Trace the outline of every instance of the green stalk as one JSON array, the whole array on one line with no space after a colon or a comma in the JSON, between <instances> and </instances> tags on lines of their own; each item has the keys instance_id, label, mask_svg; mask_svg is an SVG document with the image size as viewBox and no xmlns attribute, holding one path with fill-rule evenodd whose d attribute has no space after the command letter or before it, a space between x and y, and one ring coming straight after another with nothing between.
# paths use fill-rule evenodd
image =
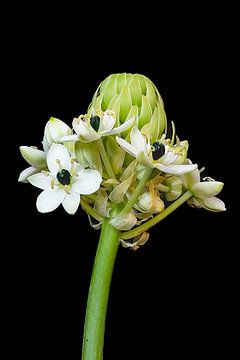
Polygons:
<instances>
[{"instance_id":1,"label":"green stalk","mask_svg":"<svg viewBox=\"0 0 240 360\"><path fill-rule=\"evenodd\" d=\"M144 172L141 179L138 184L132 196L127 203L123 209L120 214L126 214L131 211L133 207L137 201L139 196L144 188L146 183L149 179L152 173L152 170L154 169L149 168L145 168Z\"/></svg>"},{"instance_id":2,"label":"green stalk","mask_svg":"<svg viewBox=\"0 0 240 360\"><path fill-rule=\"evenodd\" d=\"M95 259L89 292L85 319L83 345L82 352L82 360L102 360L103 355L104 335L106 314L110 287L113 269L118 248L120 243L119 238L120 231L117 230L110 225L108 219L103 222L98 248Z\"/></svg>"},{"instance_id":3,"label":"green stalk","mask_svg":"<svg viewBox=\"0 0 240 360\"><path fill-rule=\"evenodd\" d=\"M155 225L166 217L175 210L181 205L188 200L193 196L191 192L192 191L186 191L183 195L174 202L159 214L154 217L151 219L145 222L141 225L137 227L132 230L125 232L124 232L120 235L121 239L130 239L141 234L146 231L150 228Z\"/></svg>"},{"instance_id":4,"label":"green stalk","mask_svg":"<svg viewBox=\"0 0 240 360\"><path fill-rule=\"evenodd\" d=\"M108 174L112 179L116 179L115 175L113 171L112 167L107 154L102 140L101 137L97 142L100 154L104 165Z\"/></svg>"},{"instance_id":5,"label":"green stalk","mask_svg":"<svg viewBox=\"0 0 240 360\"><path fill-rule=\"evenodd\" d=\"M88 203L81 199L80 203L81 203L82 208L87 212L87 214L91 215L95 220L96 218L96 220L101 222L103 219L103 217L94 210Z\"/></svg>"}]
</instances>

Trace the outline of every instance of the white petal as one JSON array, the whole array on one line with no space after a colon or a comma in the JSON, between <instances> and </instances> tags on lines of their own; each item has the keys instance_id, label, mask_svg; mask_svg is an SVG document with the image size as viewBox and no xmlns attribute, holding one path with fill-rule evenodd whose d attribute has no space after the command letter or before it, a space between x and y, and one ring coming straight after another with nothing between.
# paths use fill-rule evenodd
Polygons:
<instances>
[{"instance_id":1,"label":"white petal","mask_svg":"<svg viewBox=\"0 0 240 360\"><path fill-rule=\"evenodd\" d=\"M92 128L90 124L80 119L74 119L73 122L73 127L75 131L79 136L79 139L84 142L89 142L94 141L100 138L101 136Z\"/></svg>"},{"instance_id":2,"label":"white petal","mask_svg":"<svg viewBox=\"0 0 240 360\"><path fill-rule=\"evenodd\" d=\"M218 198L214 197L206 199L202 199L205 209L216 212L225 211L226 209L224 202Z\"/></svg>"},{"instance_id":3,"label":"white petal","mask_svg":"<svg viewBox=\"0 0 240 360\"><path fill-rule=\"evenodd\" d=\"M109 114L108 111L106 111L103 116L101 120L100 121L99 132L101 133L106 131L107 132L111 130L114 126L116 121L114 117Z\"/></svg>"},{"instance_id":4,"label":"white petal","mask_svg":"<svg viewBox=\"0 0 240 360\"><path fill-rule=\"evenodd\" d=\"M121 147L121 148L134 157L136 157L137 153L133 147L133 146L129 144L126 140L122 139L123 138L116 137L116 140Z\"/></svg>"},{"instance_id":5,"label":"white petal","mask_svg":"<svg viewBox=\"0 0 240 360\"><path fill-rule=\"evenodd\" d=\"M29 183L33 184L32 185L41 189L44 190L50 187L50 185L52 177L50 175L42 174L44 173L40 173L33 175L28 178Z\"/></svg>"},{"instance_id":6,"label":"white petal","mask_svg":"<svg viewBox=\"0 0 240 360\"><path fill-rule=\"evenodd\" d=\"M154 168L154 164L153 163L148 156L147 153L142 151L143 152L141 152L137 154L137 158L138 162L146 167L153 168Z\"/></svg>"},{"instance_id":7,"label":"white petal","mask_svg":"<svg viewBox=\"0 0 240 360\"><path fill-rule=\"evenodd\" d=\"M63 206L66 211L67 212L72 215L75 214L79 206L80 202L80 195L73 190L71 190L70 194L66 194L66 195L62 203Z\"/></svg>"},{"instance_id":8,"label":"white petal","mask_svg":"<svg viewBox=\"0 0 240 360\"><path fill-rule=\"evenodd\" d=\"M182 175L182 174L190 172L197 168L197 164L189 165L179 165L171 164L167 166L166 166L160 163L154 163L154 167L165 173L176 175Z\"/></svg>"},{"instance_id":9,"label":"white petal","mask_svg":"<svg viewBox=\"0 0 240 360\"><path fill-rule=\"evenodd\" d=\"M89 214L87 214L88 216L89 221L91 226L94 230L98 230L101 229L102 221L98 222L97 223L95 219L93 220Z\"/></svg>"},{"instance_id":10,"label":"white petal","mask_svg":"<svg viewBox=\"0 0 240 360\"><path fill-rule=\"evenodd\" d=\"M57 143L59 142L61 137L66 136L71 133L71 130L69 126L62 121L56 118L53 117L52 116L48 122L48 126L46 128L46 132L49 132L49 136L51 140L50 146L51 144L52 143Z\"/></svg>"},{"instance_id":11,"label":"white petal","mask_svg":"<svg viewBox=\"0 0 240 360\"><path fill-rule=\"evenodd\" d=\"M114 188L112 192L110 193L109 198L112 202L119 203L120 203L124 201L124 197L128 189L132 182L135 175L135 173L132 173L132 174L129 178L122 182Z\"/></svg>"},{"instance_id":12,"label":"white petal","mask_svg":"<svg viewBox=\"0 0 240 360\"><path fill-rule=\"evenodd\" d=\"M213 197L219 193L222 189L224 184L221 182L211 181L207 181L205 182L201 182L194 185L191 190L193 194L195 197L204 198L209 198Z\"/></svg>"},{"instance_id":13,"label":"white petal","mask_svg":"<svg viewBox=\"0 0 240 360\"><path fill-rule=\"evenodd\" d=\"M69 171L70 171L71 167L70 155L69 154L67 150L63 145L59 144L53 144L49 150L47 156L47 164L50 171L54 176L58 173L59 169L65 169Z\"/></svg>"},{"instance_id":14,"label":"white petal","mask_svg":"<svg viewBox=\"0 0 240 360\"><path fill-rule=\"evenodd\" d=\"M114 227L119 230L129 230L136 224L137 220L137 218L131 213L127 214L123 214L116 217L110 220L110 224Z\"/></svg>"},{"instance_id":15,"label":"white petal","mask_svg":"<svg viewBox=\"0 0 240 360\"><path fill-rule=\"evenodd\" d=\"M20 149L21 154L23 157L28 163L36 168L43 169L45 166L46 168L46 156L45 152L36 148L25 146L21 146Z\"/></svg>"},{"instance_id":16,"label":"white petal","mask_svg":"<svg viewBox=\"0 0 240 360\"><path fill-rule=\"evenodd\" d=\"M64 136L60 138L61 143L62 142L71 141L75 141L79 140L79 136L77 135L71 135L67 136Z\"/></svg>"},{"instance_id":17,"label":"white petal","mask_svg":"<svg viewBox=\"0 0 240 360\"><path fill-rule=\"evenodd\" d=\"M191 189L194 185L200 182L200 173L199 169L196 169L191 172L183 175L182 179L187 189ZM192 164L190 160L188 158L186 162L189 164Z\"/></svg>"},{"instance_id":18,"label":"white petal","mask_svg":"<svg viewBox=\"0 0 240 360\"><path fill-rule=\"evenodd\" d=\"M140 209L140 211L147 211L151 209L152 205L152 197L150 193L151 192L144 192L139 198L138 202L137 204Z\"/></svg>"},{"instance_id":19,"label":"white petal","mask_svg":"<svg viewBox=\"0 0 240 360\"><path fill-rule=\"evenodd\" d=\"M44 136L42 143L43 147L45 153L49 150L50 146L48 142L45 133Z\"/></svg>"},{"instance_id":20,"label":"white petal","mask_svg":"<svg viewBox=\"0 0 240 360\"><path fill-rule=\"evenodd\" d=\"M54 210L61 204L64 199L66 194L64 190L57 188L45 190L38 196L37 201L37 208L39 212L44 213L50 212Z\"/></svg>"},{"instance_id":21,"label":"white petal","mask_svg":"<svg viewBox=\"0 0 240 360\"><path fill-rule=\"evenodd\" d=\"M118 127L111 129L113 130L107 131L102 131L101 134L103 136L111 135L115 134L120 133L130 128L132 125L134 121L134 118L132 118L130 119Z\"/></svg>"},{"instance_id":22,"label":"white petal","mask_svg":"<svg viewBox=\"0 0 240 360\"><path fill-rule=\"evenodd\" d=\"M105 217L109 217L109 213L110 209L107 208L108 202L108 196L106 192L107 191L101 190L100 189L97 193L97 194L94 205L94 210L95 210L101 215Z\"/></svg>"},{"instance_id":23,"label":"white petal","mask_svg":"<svg viewBox=\"0 0 240 360\"><path fill-rule=\"evenodd\" d=\"M39 172L39 169L34 168L36 167L30 166L32 167L29 167L22 171L19 176L18 181L20 182L27 183L28 181L28 177L34 174Z\"/></svg>"},{"instance_id":24,"label":"white petal","mask_svg":"<svg viewBox=\"0 0 240 360\"><path fill-rule=\"evenodd\" d=\"M167 152L160 158L161 164L166 165L167 165L174 163L177 159L178 157L179 156L170 151Z\"/></svg>"},{"instance_id":25,"label":"white petal","mask_svg":"<svg viewBox=\"0 0 240 360\"><path fill-rule=\"evenodd\" d=\"M143 152L148 155L147 152L147 143L146 139L141 133L137 127L138 126L134 126L131 131L130 136L131 144L135 150L135 151L137 154Z\"/></svg>"},{"instance_id":26,"label":"white petal","mask_svg":"<svg viewBox=\"0 0 240 360\"><path fill-rule=\"evenodd\" d=\"M102 179L100 174L97 170L85 169L87 170L83 170L78 173L78 177L74 177L72 185L72 187L77 193L82 194L91 194L98 190L100 186Z\"/></svg>"}]
</instances>

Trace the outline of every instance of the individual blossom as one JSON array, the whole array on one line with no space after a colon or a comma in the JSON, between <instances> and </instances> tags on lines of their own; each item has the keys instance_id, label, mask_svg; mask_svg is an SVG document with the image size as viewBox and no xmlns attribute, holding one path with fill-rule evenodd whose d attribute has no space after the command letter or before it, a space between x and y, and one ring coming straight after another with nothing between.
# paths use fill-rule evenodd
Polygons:
<instances>
[{"instance_id":1,"label":"individual blossom","mask_svg":"<svg viewBox=\"0 0 240 360\"><path fill-rule=\"evenodd\" d=\"M43 190L43 192L37 197L37 208L39 212L45 213L53 211L61 204L62 204L65 210L70 214L74 214L77 210L80 203L80 194L88 195L93 193L99 189L102 179L98 171L89 169L85 169L78 163L71 158L67 149L62 144L53 144L48 151L46 159L48 170L31 176L27 179L31 184Z\"/></svg>"},{"instance_id":2,"label":"individual blossom","mask_svg":"<svg viewBox=\"0 0 240 360\"><path fill-rule=\"evenodd\" d=\"M193 196L188 202L191 206L198 208L203 208L210 211L217 212L224 211L226 210L225 205L223 201L216 197L221 191L224 185L224 182L215 181L211 178L207 177L203 179L205 181L202 181L200 176L201 170L196 169L188 174L183 174L182 180L185 187L192 192ZM189 159L187 163L190 163Z\"/></svg>"},{"instance_id":3,"label":"individual blossom","mask_svg":"<svg viewBox=\"0 0 240 360\"><path fill-rule=\"evenodd\" d=\"M130 136L130 143L124 139L117 137L116 139L119 145L128 153L137 159L139 163L147 167L152 168L156 168L162 172L175 175L181 175L192 171L197 168L197 164L179 164L179 158L182 158L182 153L178 145L177 149L166 140L165 142L165 136L162 136L161 141L155 142L151 146L150 142L145 135L142 134L138 128L134 126L131 131Z\"/></svg>"},{"instance_id":4,"label":"individual blossom","mask_svg":"<svg viewBox=\"0 0 240 360\"><path fill-rule=\"evenodd\" d=\"M73 123L73 128L76 133L75 135L65 136L60 139L63 141L77 141L79 140L86 143L96 141L102 137L111 135L118 134L128 129L133 125L134 119L133 117L127 121L123 124L115 127L116 123L116 119L115 114L113 111L106 110L105 112L99 112L90 116L85 115L81 115L77 118L74 118Z\"/></svg>"},{"instance_id":5,"label":"individual blossom","mask_svg":"<svg viewBox=\"0 0 240 360\"><path fill-rule=\"evenodd\" d=\"M53 117L51 117L47 123L44 130L43 147L46 152L49 150L50 146L54 143L59 143L63 142L60 139L65 136L71 135L72 131L70 127L65 123L61 120Z\"/></svg>"},{"instance_id":6,"label":"individual blossom","mask_svg":"<svg viewBox=\"0 0 240 360\"><path fill-rule=\"evenodd\" d=\"M30 166L21 172L18 181L21 182L28 182L28 178L32 175L40 172L47 167L46 158L47 153L50 147L54 143L59 143L62 136L71 134L72 132L69 126L62 121L53 117L52 116L45 126L44 135L42 143L43 147L43 150L38 149L37 147L31 146L20 146L20 150L21 154Z\"/></svg>"}]
</instances>

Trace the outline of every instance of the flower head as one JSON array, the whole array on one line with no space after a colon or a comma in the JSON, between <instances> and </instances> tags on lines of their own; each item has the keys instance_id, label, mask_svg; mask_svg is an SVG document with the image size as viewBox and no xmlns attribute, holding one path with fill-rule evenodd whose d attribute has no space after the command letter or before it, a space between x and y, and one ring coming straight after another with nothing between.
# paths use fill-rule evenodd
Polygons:
<instances>
[{"instance_id":1,"label":"flower head","mask_svg":"<svg viewBox=\"0 0 240 360\"><path fill-rule=\"evenodd\" d=\"M185 173L190 172L197 168L197 164L183 164L185 165L178 164L179 157L183 155L180 150L169 144L169 141L165 141L165 136L163 135L160 141L154 142L152 146L146 136L142 134L136 126L134 126L131 131L130 136L130 143L123 139L118 137L116 139L119 145L127 152L138 160L138 162L147 167L156 168L162 172L175 175L180 175Z\"/></svg>"},{"instance_id":2,"label":"flower head","mask_svg":"<svg viewBox=\"0 0 240 360\"><path fill-rule=\"evenodd\" d=\"M43 191L37 198L37 210L44 213L54 211L61 203L64 208L69 214L73 214L77 211L80 201L80 194L91 194L99 189L102 179L98 171L89 169L84 169L82 166L71 159L68 151L62 144L53 144L47 154L47 164L49 171L45 171L31 176L27 179L31 184L43 190Z\"/></svg>"}]
</instances>

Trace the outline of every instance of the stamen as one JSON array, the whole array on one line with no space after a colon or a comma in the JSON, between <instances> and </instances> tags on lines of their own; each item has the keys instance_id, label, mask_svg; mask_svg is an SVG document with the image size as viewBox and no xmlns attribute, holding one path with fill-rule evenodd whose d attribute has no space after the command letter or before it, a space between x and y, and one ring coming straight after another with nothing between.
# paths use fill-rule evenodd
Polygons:
<instances>
[{"instance_id":1,"label":"stamen","mask_svg":"<svg viewBox=\"0 0 240 360\"><path fill-rule=\"evenodd\" d=\"M50 185L53 190L54 188L54 178L52 178Z\"/></svg>"}]
</instances>

